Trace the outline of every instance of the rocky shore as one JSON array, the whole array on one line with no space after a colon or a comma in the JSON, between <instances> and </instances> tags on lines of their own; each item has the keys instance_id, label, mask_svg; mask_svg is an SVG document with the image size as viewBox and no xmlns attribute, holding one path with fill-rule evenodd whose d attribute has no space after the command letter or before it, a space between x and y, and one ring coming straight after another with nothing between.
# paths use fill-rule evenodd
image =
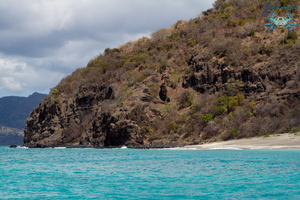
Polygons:
<instances>
[{"instance_id":1,"label":"rocky shore","mask_svg":"<svg viewBox=\"0 0 300 200\"><path fill-rule=\"evenodd\" d=\"M170 143L172 144L161 143L142 145L117 146L103 147L97 147L89 145L78 145L72 144L61 146L49 146L37 144L38 145L25 145L26 147L31 148L92 148L106 149L113 148L122 148L145 149L175 149L198 150L232 150L263 149L300 149L300 131L299 133L295 133L277 134L265 136L234 140L213 142L209 143L188 144Z\"/></svg>"},{"instance_id":2,"label":"rocky shore","mask_svg":"<svg viewBox=\"0 0 300 200\"><path fill-rule=\"evenodd\" d=\"M199 144L192 143L194 144L189 144L171 143L154 143L156 144L137 145L133 145L131 144L127 146L126 145L118 146L109 146L105 147L101 146L83 145L75 144L57 145L44 145L40 144L30 145L24 145L24 147L33 148L75 148L94 148L103 149L118 148L127 147L125 148L140 149L162 149L173 148L177 148L194 145L201 145L198 143Z\"/></svg>"}]
</instances>

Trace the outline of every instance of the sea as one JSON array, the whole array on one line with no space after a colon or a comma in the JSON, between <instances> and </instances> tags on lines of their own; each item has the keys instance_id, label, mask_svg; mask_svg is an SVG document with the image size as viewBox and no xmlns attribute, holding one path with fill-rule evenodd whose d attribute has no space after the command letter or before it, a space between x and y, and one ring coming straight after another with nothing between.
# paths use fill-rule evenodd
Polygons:
<instances>
[{"instance_id":1,"label":"sea","mask_svg":"<svg viewBox=\"0 0 300 200\"><path fill-rule=\"evenodd\" d=\"M278 199L282 200L289 199L300 200L300 150L198 150L176 149L140 150L127 148L115 149L67 149L63 148L33 149L0 147L0 199L106 199L139 199L151 200L178 199L182 200L189 199L239 199Z\"/></svg>"}]
</instances>

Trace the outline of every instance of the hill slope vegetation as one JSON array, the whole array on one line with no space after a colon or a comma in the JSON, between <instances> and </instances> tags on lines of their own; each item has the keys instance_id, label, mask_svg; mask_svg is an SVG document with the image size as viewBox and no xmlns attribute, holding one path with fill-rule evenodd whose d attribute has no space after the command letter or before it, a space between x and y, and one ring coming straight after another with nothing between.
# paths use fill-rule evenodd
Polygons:
<instances>
[{"instance_id":1,"label":"hill slope vegetation","mask_svg":"<svg viewBox=\"0 0 300 200\"><path fill-rule=\"evenodd\" d=\"M158 30L149 38L145 37L113 49L106 49L104 53L91 60L86 67L78 69L59 83L39 106L32 112L25 129L25 145L35 147L76 145L98 147L112 147L125 145L133 147L163 147L199 143L207 141L225 140L278 133L298 131L300 127L299 84L300 75L299 64L300 42L298 38L298 29L289 32L285 27L276 28L271 34L264 25L268 17L262 14L267 1L261 0L252 1L238 0L217 0L213 8L202 13L199 17L186 21L181 20L169 28ZM280 6L298 5L298 1L280 1ZM290 12L296 21L299 17L298 9ZM285 11L278 10L276 15L285 16Z\"/></svg>"}]
</instances>

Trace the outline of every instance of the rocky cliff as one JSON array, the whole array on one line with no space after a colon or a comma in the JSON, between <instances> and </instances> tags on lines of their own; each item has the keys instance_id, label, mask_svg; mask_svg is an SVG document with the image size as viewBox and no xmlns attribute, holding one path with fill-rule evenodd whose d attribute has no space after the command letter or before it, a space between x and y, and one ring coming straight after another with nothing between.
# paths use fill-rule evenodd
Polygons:
<instances>
[{"instance_id":1,"label":"rocky cliff","mask_svg":"<svg viewBox=\"0 0 300 200\"><path fill-rule=\"evenodd\" d=\"M113 49L106 49L104 53L91 60L86 67L77 70L60 82L31 114L27 121L24 139L25 145L32 147L65 146L96 147L116 147L124 145L137 148L178 146L186 144L200 143L206 141L224 140L285 132L298 131L300 127L300 93L299 84L300 74L298 56L300 52L300 42L298 38L298 30L289 32L284 27L275 29L273 33L267 33L264 25L267 17L262 15L266 1L253 1L217 0L213 8L204 12L197 18L187 21L179 21L170 28L162 29L152 34L151 38L142 38ZM292 15L297 21L299 14L295 10Z\"/></svg>"}]
</instances>

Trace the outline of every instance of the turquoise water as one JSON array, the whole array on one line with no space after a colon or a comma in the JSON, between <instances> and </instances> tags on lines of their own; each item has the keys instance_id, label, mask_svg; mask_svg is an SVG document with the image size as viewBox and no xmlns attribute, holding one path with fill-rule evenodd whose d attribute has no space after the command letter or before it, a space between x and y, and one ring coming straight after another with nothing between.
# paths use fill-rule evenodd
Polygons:
<instances>
[{"instance_id":1,"label":"turquoise water","mask_svg":"<svg viewBox=\"0 0 300 200\"><path fill-rule=\"evenodd\" d=\"M0 199L160 199L272 199L300 199L300 151L278 150L212 150L203 151L183 150L163 150L101 149L18 149L0 148Z\"/></svg>"}]
</instances>

